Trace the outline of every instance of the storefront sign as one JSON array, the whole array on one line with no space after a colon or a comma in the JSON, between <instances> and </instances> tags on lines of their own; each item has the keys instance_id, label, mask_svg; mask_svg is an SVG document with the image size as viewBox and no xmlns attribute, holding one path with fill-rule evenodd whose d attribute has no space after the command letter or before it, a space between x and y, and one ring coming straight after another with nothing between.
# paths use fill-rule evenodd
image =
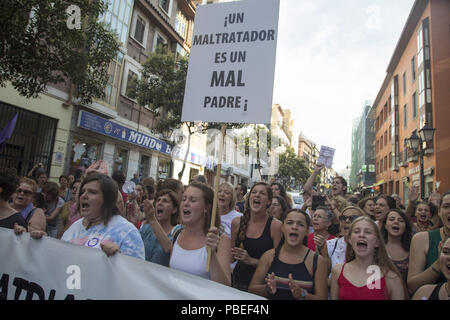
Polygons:
<instances>
[{"instance_id":1,"label":"storefront sign","mask_svg":"<svg viewBox=\"0 0 450 320\"><path fill-rule=\"evenodd\" d=\"M78 127L85 129L129 143L145 148L163 153L164 154L171 155L172 151L172 146L165 142L137 131L133 129L125 127L112 121L100 117L85 111L80 111L78 121Z\"/></svg>"}]
</instances>

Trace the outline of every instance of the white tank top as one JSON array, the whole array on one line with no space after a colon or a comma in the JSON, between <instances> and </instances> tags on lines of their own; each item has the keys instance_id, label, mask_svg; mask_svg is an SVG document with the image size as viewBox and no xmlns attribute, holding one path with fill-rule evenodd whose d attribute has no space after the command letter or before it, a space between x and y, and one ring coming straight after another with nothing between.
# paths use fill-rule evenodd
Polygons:
<instances>
[{"instance_id":1,"label":"white tank top","mask_svg":"<svg viewBox=\"0 0 450 320\"><path fill-rule=\"evenodd\" d=\"M206 279L210 279L210 273L206 271L207 253L206 246L198 249L192 250L186 250L182 248L178 243L179 238L178 236L172 250L172 253L169 264L169 267L175 269L199 276Z\"/></svg>"}]
</instances>

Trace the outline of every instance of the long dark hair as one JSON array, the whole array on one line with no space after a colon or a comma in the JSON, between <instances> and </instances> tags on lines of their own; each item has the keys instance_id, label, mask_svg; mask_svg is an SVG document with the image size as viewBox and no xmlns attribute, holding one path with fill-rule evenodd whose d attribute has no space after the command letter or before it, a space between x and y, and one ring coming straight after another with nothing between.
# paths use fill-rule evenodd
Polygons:
<instances>
[{"instance_id":1,"label":"long dark hair","mask_svg":"<svg viewBox=\"0 0 450 320\"><path fill-rule=\"evenodd\" d=\"M88 174L86 178L82 182L79 189L80 191L78 197L78 206L77 210L80 211L80 199L82 195L83 186L91 182L96 181L99 183L101 192L103 196L102 213L102 219L104 224L106 225L114 215L120 215L120 212L116 205L118 194L118 185L113 179L106 175L95 172Z\"/></svg>"},{"instance_id":2,"label":"long dark hair","mask_svg":"<svg viewBox=\"0 0 450 320\"><path fill-rule=\"evenodd\" d=\"M251 210L250 205L250 197L253 190L256 186L261 185L265 186L270 202L273 198L273 193L271 188L267 183L263 182L258 182L253 185L247 197L246 202L245 209L243 215L240 220L240 226L239 228L238 239L241 244L245 239L246 232L248 227L248 223L250 219Z\"/></svg>"},{"instance_id":3,"label":"long dark hair","mask_svg":"<svg viewBox=\"0 0 450 320\"><path fill-rule=\"evenodd\" d=\"M384 242L387 244L388 240L388 232L386 229L386 223L390 213L394 212L398 213L405 222L405 230L401 237L401 245L404 250L408 252L409 253L412 236L412 226L410 221L406 215L403 210L395 208L391 209L385 217L382 223L380 230L383 237Z\"/></svg>"}]
</instances>

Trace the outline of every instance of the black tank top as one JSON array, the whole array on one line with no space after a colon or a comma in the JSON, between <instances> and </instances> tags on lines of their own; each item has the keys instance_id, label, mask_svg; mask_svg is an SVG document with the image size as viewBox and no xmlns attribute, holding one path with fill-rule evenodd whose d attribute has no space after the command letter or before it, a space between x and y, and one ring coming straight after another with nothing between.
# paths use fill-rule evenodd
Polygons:
<instances>
[{"instance_id":1,"label":"black tank top","mask_svg":"<svg viewBox=\"0 0 450 320\"><path fill-rule=\"evenodd\" d=\"M428 300L440 300L439 297L439 292L443 284L444 286L445 282L443 282L437 285L436 286L430 295L430 296Z\"/></svg>"},{"instance_id":2,"label":"black tank top","mask_svg":"<svg viewBox=\"0 0 450 320\"><path fill-rule=\"evenodd\" d=\"M273 218L271 215L267 220L265 227L261 236L257 239L245 237L243 243L244 249L248 252L249 256L255 259L259 259L265 252L273 248L273 241L271 237L270 230ZM239 261L233 271L232 276L232 286L243 291L248 291L248 287L255 271L257 267L248 265L240 261ZM240 247L241 242L238 235L236 241L235 246Z\"/></svg>"},{"instance_id":3,"label":"black tank top","mask_svg":"<svg viewBox=\"0 0 450 320\"><path fill-rule=\"evenodd\" d=\"M272 271L276 276L288 279L290 272L294 280L303 281L312 283L312 288L306 289L309 293L314 294L314 279L317 263L318 256L314 254L313 265L313 275L311 276L307 269L305 262L307 257L311 251L309 248L303 260L303 261L297 264L287 264L279 260L278 257L274 258L271 266L267 274L272 274ZM288 285L277 283L277 289L275 294L269 296L269 299L274 300L295 300Z\"/></svg>"}]
</instances>

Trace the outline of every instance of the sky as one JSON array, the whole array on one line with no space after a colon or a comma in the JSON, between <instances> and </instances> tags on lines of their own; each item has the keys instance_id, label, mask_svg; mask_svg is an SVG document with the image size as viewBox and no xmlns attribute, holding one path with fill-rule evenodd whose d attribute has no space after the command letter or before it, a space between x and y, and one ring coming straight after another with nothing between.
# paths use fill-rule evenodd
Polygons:
<instances>
[{"instance_id":1,"label":"sky","mask_svg":"<svg viewBox=\"0 0 450 320\"><path fill-rule=\"evenodd\" d=\"M280 104L283 109L290 109L294 120L294 135L298 137L300 132L319 147L325 145L336 149L333 167L338 173L351 165L351 136L353 119L359 117L366 100L374 101L386 75L386 70L415 0L280 0L280 6L273 100L273 104Z\"/></svg>"}]
</instances>

